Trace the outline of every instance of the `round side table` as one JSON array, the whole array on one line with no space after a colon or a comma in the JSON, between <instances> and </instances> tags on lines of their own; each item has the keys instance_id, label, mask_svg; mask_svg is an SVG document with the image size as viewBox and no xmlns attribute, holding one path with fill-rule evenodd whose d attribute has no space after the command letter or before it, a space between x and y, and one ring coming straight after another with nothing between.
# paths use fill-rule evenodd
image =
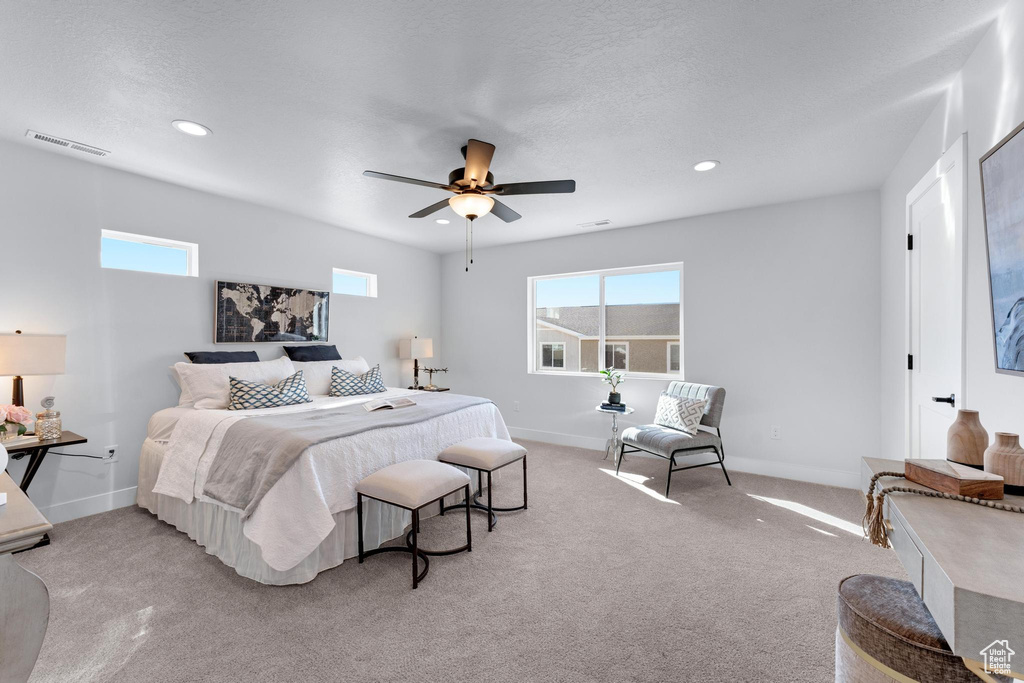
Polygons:
<instances>
[{"instance_id":1,"label":"round side table","mask_svg":"<svg viewBox=\"0 0 1024 683\"><path fill-rule=\"evenodd\" d=\"M594 409L599 412L612 415L612 436L607 442L605 455L603 459L611 458L614 463L617 458L620 445L618 434L617 417L620 415L628 415L635 412L633 408L627 407L623 410L608 409L599 405Z\"/></svg>"}]
</instances>

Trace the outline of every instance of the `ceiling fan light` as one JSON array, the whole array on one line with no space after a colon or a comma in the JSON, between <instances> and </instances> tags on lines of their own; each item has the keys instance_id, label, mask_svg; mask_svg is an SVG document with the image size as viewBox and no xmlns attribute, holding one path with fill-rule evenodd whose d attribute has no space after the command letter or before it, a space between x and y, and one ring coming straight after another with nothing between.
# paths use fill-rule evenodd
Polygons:
<instances>
[{"instance_id":1,"label":"ceiling fan light","mask_svg":"<svg viewBox=\"0 0 1024 683\"><path fill-rule=\"evenodd\" d=\"M487 196L479 194L469 193L454 196L449 199L449 203L452 209L459 215L463 217L473 216L478 218L489 213L494 205L494 200Z\"/></svg>"}]
</instances>

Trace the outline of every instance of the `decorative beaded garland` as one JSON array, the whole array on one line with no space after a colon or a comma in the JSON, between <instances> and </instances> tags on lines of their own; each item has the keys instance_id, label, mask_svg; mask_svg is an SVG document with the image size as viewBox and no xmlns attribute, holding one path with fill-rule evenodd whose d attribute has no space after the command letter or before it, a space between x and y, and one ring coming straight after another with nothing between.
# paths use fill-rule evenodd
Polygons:
<instances>
[{"instance_id":1,"label":"decorative beaded garland","mask_svg":"<svg viewBox=\"0 0 1024 683\"><path fill-rule=\"evenodd\" d=\"M970 497L931 490L924 490L902 486L894 486L883 489L873 498L877 480L882 477L906 478L904 472L890 471L877 472L871 479L867 494L866 512L862 524L865 534L873 544L886 548L890 547L888 540L883 518L884 496L891 493L902 492L972 503L995 509L1018 513L1024 513L1024 507Z\"/></svg>"}]
</instances>

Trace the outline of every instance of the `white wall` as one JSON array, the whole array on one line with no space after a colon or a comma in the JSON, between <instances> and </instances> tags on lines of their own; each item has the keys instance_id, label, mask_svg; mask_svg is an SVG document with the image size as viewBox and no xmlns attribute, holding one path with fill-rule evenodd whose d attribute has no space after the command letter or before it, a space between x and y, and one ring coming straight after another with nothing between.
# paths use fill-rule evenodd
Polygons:
<instances>
[{"instance_id":1,"label":"white wall","mask_svg":"<svg viewBox=\"0 0 1024 683\"><path fill-rule=\"evenodd\" d=\"M906 362L905 333L905 203L907 193L961 133L967 132L967 216L966 339L967 407L979 410L982 423L990 431L1024 431L1024 378L995 373L992 313L990 304L984 227L978 159L1024 119L1024 3L1011 3L986 34L953 83L915 137L881 189L882 214L881 363L882 374L881 427L882 457L905 458L904 426Z\"/></svg>"},{"instance_id":2,"label":"white wall","mask_svg":"<svg viewBox=\"0 0 1024 683\"><path fill-rule=\"evenodd\" d=\"M596 378L527 374L527 276L684 261L684 360L687 380L724 386L728 391L722 429L728 458L733 468L856 487L860 457L878 451L879 285L879 193L863 192L563 238L478 250L469 274L464 271L462 253L446 255L442 263L442 327L445 332L444 362L452 372L440 380L462 393L485 395L495 400L516 435L600 448L610 429L609 417L593 411L608 391ZM622 423L648 423L666 381L633 379L622 386L623 400L638 410ZM769 440L771 425L782 426L782 440Z\"/></svg>"},{"instance_id":3,"label":"white wall","mask_svg":"<svg viewBox=\"0 0 1024 683\"><path fill-rule=\"evenodd\" d=\"M283 354L279 344L213 346L213 280L221 279L331 290L333 266L378 273L378 299L331 296L330 342L337 344L343 356L363 355L372 363L380 363L388 384L405 384L411 380L411 367L397 358L397 340L414 334L435 339L435 349L440 347L439 255L277 211L210 195L22 145L0 144L0 330L67 334L67 373L61 376L25 378L26 405L36 410L43 395L54 394L66 428L87 436L90 444L66 450L99 454L107 444L119 444L119 462L111 465L87 459L49 455L29 489L30 496L52 522L133 503L139 452L151 413L177 403L177 390L167 368L189 350L257 350L264 359ZM100 269L99 261L100 230L104 228L200 243L200 278L190 278ZM10 378L0 378L0 404L9 401ZM9 472L19 482L27 460L10 463Z\"/></svg>"}]
</instances>

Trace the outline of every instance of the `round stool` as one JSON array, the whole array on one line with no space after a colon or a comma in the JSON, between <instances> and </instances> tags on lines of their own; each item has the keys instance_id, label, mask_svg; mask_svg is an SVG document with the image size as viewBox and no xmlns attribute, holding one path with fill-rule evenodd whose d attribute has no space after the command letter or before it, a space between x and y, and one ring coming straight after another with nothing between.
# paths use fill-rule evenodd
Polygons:
<instances>
[{"instance_id":1,"label":"round stool","mask_svg":"<svg viewBox=\"0 0 1024 683\"><path fill-rule=\"evenodd\" d=\"M485 437L477 437L460 442L444 450L438 457L441 462L476 470L478 477L478 488L471 501L467 496L466 502L446 507L443 500L441 506L442 516L446 510L470 506L488 513L488 532L492 531L497 522L495 511L504 512L527 509L527 449L509 440ZM492 473L521 459L523 464L523 506L497 508L492 506ZM482 473L487 474L487 506L478 503L482 488Z\"/></svg>"},{"instance_id":2,"label":"round stool","mask_svg":"<svg viewBox=\"0 0 1024 683\"><path fill-rule=\"evenodd\" d=\"M874 575L861 574L848 577L840 583L838 594L838 623L836 637L835 681L845 683L881 683L914 681L944 683L975 683L979 680L951 650L935 621L910 582ZM995 680L1009 680L994 675Z\"/></svg>"},{"instance_id":3,"label":"round stool","mask_svg":"<svg viewBox=\"0 0 1024 683\"><path fill-rule=\"evenodd\" d=\"M443 508L443 498L462 489L468 500L470 493L470 479L468 475L452 466L440 462L428 460L411 460L390 465L362 479L356 486L357 499L358 553L359 564L368 556L386 552L408 552L412 554L413 590L429 571L429 555L451 554L464 551L471 552L471 521L468 507L466 515L466 545L448 551L427 551L418 548L419 513L422 508L440 500ZM371 498L412 512L412 523L406 546L385 547L364 551L362 514L364 497ZM418 569L418 558L422 558L424 564L422 572Z\"/></svg>"}]
</instances>

